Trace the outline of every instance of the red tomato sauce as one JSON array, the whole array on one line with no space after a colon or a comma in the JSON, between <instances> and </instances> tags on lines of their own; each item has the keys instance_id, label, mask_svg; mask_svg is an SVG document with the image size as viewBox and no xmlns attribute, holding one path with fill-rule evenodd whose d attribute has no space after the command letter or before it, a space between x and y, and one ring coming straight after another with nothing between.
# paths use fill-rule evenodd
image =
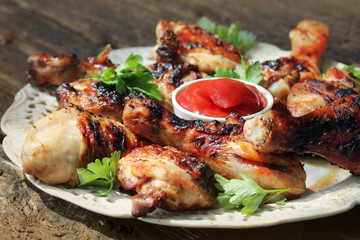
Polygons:
<instances>
[{"instance_id":1,"label":"red tomato sauce","mask_svg":"<svg viewBox=\"0 0 360 240\"><path fill-rule=\"evenodd\" d=\"M232 79L226 78L220 78L215 80L207 80L196 82L191 84L178 94L176 97L177 102L184 108L192 112L211 117L226 118L230 113L234 112L238 113L242 116L250 115L259 111L266 107L267 101L265 97L254 87Z\"/></svg>"}]
</instances>

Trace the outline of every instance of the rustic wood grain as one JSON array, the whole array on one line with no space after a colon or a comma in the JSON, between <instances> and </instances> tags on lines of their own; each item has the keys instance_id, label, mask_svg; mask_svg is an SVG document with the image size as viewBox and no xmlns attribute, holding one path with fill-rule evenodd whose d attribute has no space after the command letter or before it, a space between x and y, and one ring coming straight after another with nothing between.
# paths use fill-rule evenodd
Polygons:
<instances>
[{"instance_id":1,"label":"rustic wood grain","mask_svg":"<svg viewBox=\"0 0 360 240\"><path fill-rule=\"evenodd\" d=\"M329 46L324 56L338 61L360 65L360 0L285 1L281 0L266 1L258 0L244 1L226 0L222 1L210 0L185 0L181 1L149 0L121 0L76 0L49 1L45 0L0 0L0 119L12 102L17 91L25 85L26 58L30 55L43 52L53 54L76 54L81 57L97 54L108 42L115 48L150 45L155 43L154 29L157 22L162 19L194 23L202 16L207 16L218 23L228 25L236 20L240 20L245 28L255 33L260 41L272 43L284 49L290 49L288 33L300 20L307 18L322 21L330 25L332 34ZM238 230L181 228L152 225L133 219L118 219L106 217L88 211L62 200L50 196L38 190L26 180L21 172L8 164L8 160L0 145L0 223L1 239L218 239L360 239L360 233L356 226L360 212L360 207L339 215L322 219L281 225L272 227ZM0 133L0 141L5 136Z\"/></svg>"}]
</instances>

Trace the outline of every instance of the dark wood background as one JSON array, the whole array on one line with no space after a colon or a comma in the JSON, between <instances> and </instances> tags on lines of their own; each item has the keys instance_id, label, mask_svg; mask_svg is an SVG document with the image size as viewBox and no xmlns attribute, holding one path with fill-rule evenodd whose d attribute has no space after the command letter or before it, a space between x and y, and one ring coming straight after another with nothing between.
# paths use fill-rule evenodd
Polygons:
<instances>
[{"instance_id":1,"label":"dark wood background","mask_svg":"<svg viewBox=\"0 0 360 240\"><path fill-rule=\"evenodd\" d=\"M278 0L266 1L257 0L247 1L226 0L222 1L210 0L187 0L181 1L147 0L76 0L49 1L45 0L0 0L0 119L13 101L15 93L26 84L25 79L26 60L28 56L37 53L64 54L76 54L81 57L85 57L97 54L108 42L115 48L155 45L154 29L157 22L162 19L194 23L202 16L206 16L220 24L228 25L237 20L241 21L244 29L250 30L258 36L258 40L274 44L284 49L291 49L287 33L301 20L307 18L321 21L330 25L332 34L329 46L324 56L339 61L360 66L360 0L313 0L291 1ZM0 234L0 239L179 239L360 239L359 225L360 207L356 207L348 212L331 217L264 228L232 230L220 229L198 229L169 227L147 224L134 219L116 219L98 215L48 195L38 190L24 178L22 173L6 164L7 159L0 144ZM0 141L5 136L0 132Z\"/></svg>"}]
</instances>

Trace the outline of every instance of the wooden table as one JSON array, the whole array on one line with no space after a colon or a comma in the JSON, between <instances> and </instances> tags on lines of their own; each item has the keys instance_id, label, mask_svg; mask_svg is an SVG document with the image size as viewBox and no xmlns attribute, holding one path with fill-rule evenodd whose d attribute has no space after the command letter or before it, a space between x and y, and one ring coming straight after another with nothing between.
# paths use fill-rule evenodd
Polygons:
<instances>
[{"instance_id":1,"label":"wooden table","mask_svg":"<svg viewBox=\"0 0 360 240\"><path fill-rule=\"evenodd\" d=\"M218 23L227 25L239 19L245 28L255 33L260 41L272 43L284 49L291 49L287 33L301 20L307 18L318 20L330 24L332 35L328 49L324 56L338 61L360 65L360 0L283 1L279 0L267 1L256 0L246 1L225 0L225 1L208 0L190 1L139 0L135 1L127 0L122 1L110 0L67 0L57 1L35 0L0 0L0 119L13 101L15 93L25 85L26 58L34 53L67 54L76 53L80 58L97 54L106 44L111 43L114 49L133 46L146 46L155 44L154 28L157 22L162 19L194 23L202 16L207 16ZM183 239L341 239L360 239L360 231L357 227L359 222L360 207L356 207L348 212L327 218L287 224L264 228L231 230L221 229L198 229L169 227L147 224L134 219L116 219L98 215L37 190L33 185L26 180L21 172L7 164L8 159L0 147L0 239ZM1 133L0 140L5 136Z\"/></svg>"}]
</instances>

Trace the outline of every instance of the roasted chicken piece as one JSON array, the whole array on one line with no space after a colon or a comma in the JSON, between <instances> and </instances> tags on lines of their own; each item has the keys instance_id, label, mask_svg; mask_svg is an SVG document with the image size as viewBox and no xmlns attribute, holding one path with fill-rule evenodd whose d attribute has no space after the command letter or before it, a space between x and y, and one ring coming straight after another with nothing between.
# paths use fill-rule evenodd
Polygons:
<instances>
[{"instance_id":1,"label":"roasted chicken piece","mask_svg":"<svg viewBox=\"0 0 360 240\"><path fill-rule=\"evenodd\" d=\"M360 86L356 84L353 80L349 79L349 77L360 81L360 79L356 77L351 73L347 71L342 71L336 68L331 68L327 69L326 74L324 78L314 79L308 79L301 82L295 84L291 89L287 98L287 109L290 115L294 117L298 117L320 108L332 102L337 99L343 98L347 96L360 93Z\"/></svg>"},{"instance_id":2,"label":"roasted chicken piece","mask_svg":"<svg viewBox=\"0 0 360 240\"><path fill-rule=\"evenodd\" d=\"M97 158L108 156L114 151L121 150L124 157L132 148L144 145L142 140L131 132L123 125L117 121L112 120L104 117L96 116L85 111L81 111L74 108L66 108L54 112L40 120L32 127L26 138L22 148L21 157L23 164L23 173L34 175L44 182L51 185L63 183L68 183L71 187L75 187L78 183L76 168L86 167L87 163L93 161Z\"/></svg>"},{"instance_id":3,"label":"roasted chicken piece","mask_svg":"<svg viewBox=\"0 0 360 240\"><path fill-rule=\"evenodd\" d=\"M181 60L183 62L189 63L198 66L200 72L210 73L214 72L217 67L226 68L224 67L234 68L237 63L241 63L241 58L242 54L233 46L225 42L217 35L213 35L208 31L203 29L196 24L192 25L187 25L183 22L176 22L160 21L156 27L156 35L158 42L152 52L153 58L157 60L157 51L161 43L161 39L166 31L172 31L174 32L179 43L178 53Z\"/></svg>"},{"instance_id":4,"label":"roasted chicken piece","mask_svg":"<svg viewBox=\"0 0 360 240\"><path fill-rule=\"evenodd\" d=\"M292 86L296 83L311 78L316 78L320 77L319 64L319 59L327 47L327 43L330 33L329 27L322 23L311 20L304 20L299 23L295 29L291 30L289 36L292 43L292 47L291 56L288 58L282 58L275 60L266 61L261 64L262 72L264 78L261 84L271 92L274 97L274 103L275 107L282 110L286 108L286 100Z\"/></svg>"},{"instance_id":5,"label":"roasted chicken piece","mask_svg":"<svg viewBox=\"0 0 360 240\"><path fill-rule=\"evenodd\" d=\"M57 87L56 92L56 96L59 108L73 107L77 107L83 110L89 111L96 115L100 115L112 118L118 121L122 122L122 113L124 105L124 97L116 91L115 86L107 85L99 81L91 80L79 80L69 83L65 83Z\"/></svg>"},{"instance_id":6,"label":"roasted chicken piece","mask_svg":"<svg viewBox=\"0 0 360 240\"><path fill-rule=\"evenodd\" d=\"M260 153L255 150L250 143L245 141L242 133L243 121L238 117L228 118L227 123L194 121L184 120L179 118L167 110L157 102L147 98L143 95L136 96L132 95L126 101L123 116L123 122L130 130L154 143L168 146L172 146L182 151L192 154L202 162L208 164L215 173L218 173L229 179L237 178L241 178L240 174L244 172L254 179L259 185L267 189L282 188L291 188L291 191L286 193L288 197L297 197L305 191L305 173L300 162L287 156L280 156L273 154Z\"/></svg>"},{"instance_id":7,"label":"roasted chicken piece","mask_svg":"<svg viewBox=\"0 0 360 240\"><path fill-rule=\"evenodd\" d=\"M128 190L136 190L137 195L132 196L132 214L137 217L144 216L153 210L158 206L167 210L186 210L205 209L210 207L216 203L214 183L215 183L212 171L206 164L198 162L197 159L172 147L162 147L158 145L150 145L143 147L135 148L127 155L119 161L117 175L121 185Z\"/></svg>"},{"instance_id":8,"label":"roasted chicken piece","mask_svg":"<svg viewBox=\"0 0 360 240\"><path fill-rule=\"evenodd\" d=\"M327 69L325 76L323 80L328 83L336 86L337 87L345 89L353 89L356 93L360 93L360 85L355 83L354 81L349 78L350 77L360 82L360 78L357 77L352 73L348 71L343 71L334 67L332 67Z\"/></svg>"},{"instance_id":9,"label":"roasted chicken piece","mask_svg":"<svg viewBox=\"0 0 360 240\"><path fill-rule=\"evenodd\" d=\"M165 106L168 110L173 111L173 107L171 99L172 93L175 89L184 83L203 77L203 74L200 74L198 67L189 63L185 63L181 62L178 52L179 46L179 42L176 38L174 32L166 29L160 39L160 45L156 51L157 54L156 63L149 66L148 67L152 74L154 78L153 83L157 84L162 95L163 99L161 103L164 107Z\"/></svg>"},{"instance_id":10,"label":"roasted chicken piece","mask_svg":"<svg viewBox=\"0 0 360 240\"><path fill-rule=\"evenodd\" d=\"M88 71L98 73L102 73L104 69L109 68L109 67L114 68L114 65L108 58L111 49L110 45L107 45L104 51L103 51L98 55L94 57L89 57L85 59L79 59L75 56L40 54L33 55L28 58L27 75L28 82L38 85L42 85L49 84L58 86L63 83L67 83L72 82L76 80L84 78L91 77L88 73Z\"/></svg>"},{"instance_id":11,"label":"roasted chicken piece","mask_svg":"<svg viewBox=\"0 0 360 240\"><path fill-rule=\"evenodd\" d=\"M347 96L352 95L357 93L351 88L346 89L337 87L322 80L308 79L300 83L296 83L291 89L287 99L287 109L290 115L294 117L299 117L311 112L324 106L332 102L337 99L343 98Z\"/></svg>"},{"instance_id":12,"label":"roasted chicken piece","mask_svg":"<svg viewBox=\"0 0 360 240\"><path fill-rule=\"evenodd\" d=\"M356 175L360 175L360 95L353 95L336 100L325 106L300 117L295 118L272 110L265 113L245 122L244 127L244 134L246 138L253 146L257 150L261 152L283 152L310 153L323 157L332 163L349 170Z\"/></svg>"},{"instance_id":13,"label":"roasted chicken piece","mask_svg":"<svg viewBox=\"0 0 360 240\"><path fill-rule=\"evenodd\" d=\"M292 47L291 52L291 56L298 59L302 59L308 62L315 67L319 65L319 61L322 55L327 47L328 40L330 36L330 30L328 25L314 20L305 19L305 20L300 21L296 27L290 31L289 36L291 40Z\"/></svg>"}]
</instances>

